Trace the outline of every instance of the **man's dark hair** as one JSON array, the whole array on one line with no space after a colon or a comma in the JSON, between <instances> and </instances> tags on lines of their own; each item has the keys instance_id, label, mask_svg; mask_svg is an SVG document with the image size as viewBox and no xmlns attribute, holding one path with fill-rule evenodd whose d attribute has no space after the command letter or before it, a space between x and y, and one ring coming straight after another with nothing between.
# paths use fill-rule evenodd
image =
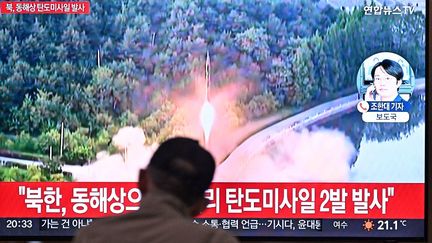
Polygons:
<instances>
[{"instance_id":1,"label":"man's dark hair","mask_svg":"<svg viewBox=\"0 0 432 243\"><path fill-rule=\"evenodd\" d=\"M177 137L168 140L161 144L151 159L147 169L149 178L157 188L173 195L182 200L186 205L191 206L197 199L202 198L205 192L209 187L213 178L215 167L215 161L213 157L209 152L199 145L198 141L192 139L181 137Z\"/></svg>"},{"instance_id":2,"label":"man's dark hair","mask_svg":"<svg viewBox=\"0 0 432 243\"><path fill-rule=\"evenodd\" d=\"M384 60L375 64L371 71L372 78L374 78L376 69L381 66L385 71L385 72L394 77L398 80L402 80L402 79L404 75L403 70L399 63L396 62L392 60L386 59L384 59Z\"/></svg>"}]
</instances>

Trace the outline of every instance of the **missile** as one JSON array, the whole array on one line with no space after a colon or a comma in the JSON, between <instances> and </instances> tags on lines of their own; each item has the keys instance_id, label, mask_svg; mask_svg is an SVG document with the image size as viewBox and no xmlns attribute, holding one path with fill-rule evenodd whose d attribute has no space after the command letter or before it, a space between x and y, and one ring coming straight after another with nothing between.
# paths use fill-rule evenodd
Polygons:
<instances>
[{"instance_id":1,"label":"missile","mask_svg":"<svg viewBox=\"0 0 432 243\"><path fill-rule=\"evenodd\" d=\"M210 77L210 58L208 50L206 56L205 71L206 89L205 97L207 101L209 100L210 82L211 82Z\"/></svg>"},{"instance_id":2,"label":"missile","mask_svg":"<svg viewBox=\"0 0 432 243\"><path fill-rule=\"evenodd\" d=\"M205 99L202 107L200 113L200 117L201 125L203 129L203 132L205 145L208 149L209 143L209 141L212 128L215 119L216 113L216 112L209 100L210 84L211 80L210 79L210 58L208 50L206 55L205 72L205 83L206 81Z\"/></svg>"}]
</instances>

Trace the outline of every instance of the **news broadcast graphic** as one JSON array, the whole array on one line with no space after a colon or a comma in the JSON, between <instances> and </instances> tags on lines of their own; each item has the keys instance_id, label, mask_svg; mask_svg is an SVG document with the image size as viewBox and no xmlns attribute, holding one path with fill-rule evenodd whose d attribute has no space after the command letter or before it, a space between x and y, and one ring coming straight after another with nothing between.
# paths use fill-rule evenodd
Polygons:
<instances>
[{"instance_id":1,"label":"news broadcast graphic","mask_svg":"<svg viewBox=\"0 0 432 243\"><path fill-rule=\"evenodd\" d=\"M424 89L424 81L416 87L414 73L408 62L400 56L394 53L382 52L371 56L364 61L357 74L357 86L359 94L364 100L358 103L357 108L362 113L362 120L365 122L407 122L409 119L409 111L410 105L409 100L415 88Z\"/></svg>"},{"instance_id":2,"label":"news broadcast graphic","mask_svg":"<svg viewBox=\"0 0 432 243\"><path fill-rule=\"evenodd\" d=\"M153 153L162 141L175 136L187 136L197 140L214 155L217 165L213 183L205 195L210 201L207 210L191 222L225 230L242 237L343 237L361 239L425 238L425 129L426 1L401 1L385 5L383 1L241 0L229 1L215 0L129 1L22 2L16 1L0 2L0 142L0 237L46 237L73 236L75 231L101 217L123 214L138 210L142 196L137 186L139 170L146 167Z\"/></svg>"},{"instance_id":3,"label":"news broadcast graphic","mask_svg":"<svg viewBox=\"0 0 432 243\"><path fill-rule=\"evenodd\" d=\"M5 14L90 14L90 2L86 1L78 1L74 2L62 1L50 2L28 1L2 1L0 4L0 13Z\"/></svg>"},{"instance_id":4,"label":"news broadcast graphic","mask_svg":"<svg viewBox=\"0 0 432 243\"><path fill-rule=\"evenodd\" d=\"M383 236L404 237L408 234L420 236L423 232L424 205L420 204L415 207L407 207L407 196L412 201L423 202L424 185L420 183L367 183L363 184L353 183L216 183L205 193L210 202L207 210L192 222L210 227L233 231L238 236L305 236L366 236ZM2 182L1 208L9 208L1 212L0 221L4 227L0 229L1 235L12 236L41 236L73 234L74 230L84 227L97 218L125 213L137 210L142 196L135 183L127 182L114 182L108 183L96 182L86 183L82 182L56 183L51 182L35 183Z\"/></svg>"}]
</instances>

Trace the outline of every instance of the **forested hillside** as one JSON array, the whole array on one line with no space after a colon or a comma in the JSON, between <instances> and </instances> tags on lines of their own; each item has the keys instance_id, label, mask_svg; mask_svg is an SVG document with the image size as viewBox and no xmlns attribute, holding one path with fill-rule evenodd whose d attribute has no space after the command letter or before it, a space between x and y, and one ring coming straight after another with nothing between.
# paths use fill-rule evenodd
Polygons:
<instances>
[{"instance_id":1,"label":"forested hillside","mask_svg":"<svg viewBox=\"0 0 432 243\"><path fill-rule=\"evenodd\" d=\"M112 135L121 127L127 125L140 125L151 143L172 135L176 125L172 113L175 108L170 100L170 91L183 89L192 81L193 73L204 69L207 50L211 58L212 86L216 87L236 82L241 78L254 83L256 88L240 97L234 105L238 115L246 117L239 120L239 124L271 114L281 109L306 107L310 102L318 102L355 92L355 79L359 66L365 58L377 52L388 51L398 53L410 62L417 77L425 77L425 16L420 12L410 15L364 16L362 9L349 12L334 9L317 1L297 0L292 1L248 0L184 0L166 1L146 0L104 1L91 1L91 15L1 15L0 20L0 147L4 149L42 155L47 155L52 145L54 155L59 155L60 125L65 124L65 147L63 161L77 163L93 159L98 151L109 148Z\"/></svg>"}]
</instances>

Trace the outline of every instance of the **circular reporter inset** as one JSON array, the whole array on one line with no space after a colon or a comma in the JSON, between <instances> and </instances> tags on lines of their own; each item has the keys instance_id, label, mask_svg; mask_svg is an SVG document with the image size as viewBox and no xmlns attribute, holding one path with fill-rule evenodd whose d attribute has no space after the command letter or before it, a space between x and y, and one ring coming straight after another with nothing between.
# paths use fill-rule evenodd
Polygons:
<instances>
[{"instance_id":1,"label":"circular reporter inset","mask_svg":"<svg viewBox=\"0 0 432 243\"><path fill-rule=\"evenodd\" d=\"M392 101L397 102L408 101L412 94L415 86L415 78L413 70L408 62L402 57L397 54L389 52L382 52L373 55L364 60L357 73L357 86L360 99L367 101Z\"/></svg>"}]
</instances>

